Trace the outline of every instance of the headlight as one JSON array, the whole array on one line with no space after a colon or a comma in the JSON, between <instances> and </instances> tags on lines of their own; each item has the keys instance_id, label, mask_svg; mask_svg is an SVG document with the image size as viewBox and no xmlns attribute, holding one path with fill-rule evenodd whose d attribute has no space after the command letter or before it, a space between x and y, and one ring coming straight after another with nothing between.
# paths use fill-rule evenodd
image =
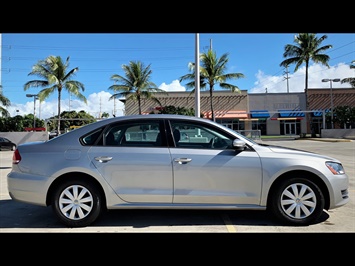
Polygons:
<instances>
[{"instance_id":1,"label":"headlight","mask_svg":"<svg viewBox=\"0 0 355 266\"><path fill-rule=\"evenodd\" d=\"M335 175L345 174L344 168L343 167L340 163L332 162L327 162L325 163L329 170Z\"/></svg>"}]
</instances>

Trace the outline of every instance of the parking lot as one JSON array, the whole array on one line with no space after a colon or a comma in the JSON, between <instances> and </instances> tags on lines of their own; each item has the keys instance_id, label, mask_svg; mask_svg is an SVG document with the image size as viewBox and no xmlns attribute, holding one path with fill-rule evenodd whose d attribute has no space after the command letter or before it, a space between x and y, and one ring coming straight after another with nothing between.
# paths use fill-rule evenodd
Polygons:
<instances>
[{"instance_id":1,"label":"parking lot","mask_svg":"<svg viewBox=\"0 0 355 266\"><path fill-rule=\"evenodd\" d=\"M226 233L261 232L327 232L332 233L355 232L355 141L333 141L303 140L284 140L262 141L266 144L276 145L300 149L327 155L337 158L342 162L350 180L350 202L342 207L328 212L324 212L319 222L313 225L302 227L292 227L280 225L276 222L263 211L217 211L167 210L117 210L108 212L91 226L84 228L67 228L57 221L51 208L29 205L11 200L8 194L6 177L11 168L12 151L0 151L0 232L102 232L159 232Z\"/></svg>"}]
</instances>

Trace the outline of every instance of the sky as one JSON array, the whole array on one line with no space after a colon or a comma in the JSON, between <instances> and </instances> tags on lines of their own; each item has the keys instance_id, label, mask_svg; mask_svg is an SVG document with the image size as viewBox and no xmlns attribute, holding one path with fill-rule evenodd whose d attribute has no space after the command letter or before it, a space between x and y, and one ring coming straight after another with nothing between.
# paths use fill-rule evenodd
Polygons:
<instances>
[{"instance_id":1,"label":"sky","mask_svg":"<svg viewBox=\"0 0 355 266\"><path fill-rule=\"evenodd\" d=\"M11 106L7 108L11 116L33 114L35 108L36 116L43 120L57 115L57 92L42 102L37 101L34 107L34 97L26 97L26 94L37 94L41 89L32 87L25 91L23 86L27 81L38 79L37 76L28 75L37 62L51 55L61 57L64 61L69 57L69 70L78 66L79 70L73 78L84 84L85 89L82 93L87 99L87 104L63 91L61 103L61 111L79 111L83 110L95 117L104 112L108 113L110 117L124 115L124 106L120 101L108 100L115 92L107 88L114 84L110 77L115 74L124 75L121 65L128 65L130 61L140 61L146 66L150 65L152 71L151 80L161 89L168 91L186 91L185 82L179 82L180 77L189 73L188 63L195 61L197 51L204 52L211 48L215 51L218 58L227 53L229 59L225 73L242 73L245 77L240 79L227 81L250 93L270 93L303 92L305 84L305 66L303 65L295 72L295 65L291 65L287 70L279 65L285 59L283 55L285 45L292 44L296 33L112 33L0 33L1 50L0 61L1 72L0 79L3 95L10 100ZM309 69L309 89L330 88L330 82L322 82L322 79L331 79L351 77L355 77L355 70L348 67L355 58L355 33L317 33L317 37L328 35L321 45L333 45L325 53L330 56L329 64L330 68L311 62ZM340 88L349 88L350 85L332 82L333 89Z\"/></svg>"}]
</instances>

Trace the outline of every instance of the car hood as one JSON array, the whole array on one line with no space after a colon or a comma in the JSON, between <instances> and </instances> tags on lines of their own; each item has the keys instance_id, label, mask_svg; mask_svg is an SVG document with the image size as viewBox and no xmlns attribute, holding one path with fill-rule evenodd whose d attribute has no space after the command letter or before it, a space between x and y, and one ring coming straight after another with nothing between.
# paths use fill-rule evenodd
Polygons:
<instances>
[{"instance_id":1,"label":"car hood","mask_svg":"<svg viewBox=\"0 0 355 266\"><path fill-rule=\"evenodd\" d=\"M294 155L299 154L299 155L315 157L320 158L327 160L334 161L338 162L338 160L334 158L325 155L321 155L316 153L298 149L285 147L280 146L266 145L264 147L268 148L271 152L281 154L285 154Z\"/></svg>"}]
</instances>

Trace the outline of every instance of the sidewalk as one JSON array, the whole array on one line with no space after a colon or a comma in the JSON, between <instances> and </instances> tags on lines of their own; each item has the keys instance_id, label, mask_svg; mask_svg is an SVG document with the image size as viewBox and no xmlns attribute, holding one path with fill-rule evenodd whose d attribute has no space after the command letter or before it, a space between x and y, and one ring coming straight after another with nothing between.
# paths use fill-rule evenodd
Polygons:
<instances>
[{"instance_id":1,"label":"sidewalk","mask_svg":"<svg viewBox=\"0 0 355 266\"><path fill-rule=\"evenodd\" d=\"M262 141L271 141L290 140L311 140L315 141L334 142L350 142L355 141L355 137L339 138L328 138L316 137L314 138L310 137L306 137L302 138L298 135L281 135L279 136L275 136L271 138L261 138Z\"/></svg>"},{"instance_id":2,"label":"sidewalk","mask_svg":"<svg viewBox=\"0 0 355 266\"><path fill-rule=\"evenodd\" d=\"M305 140L323 141L326 142L350 142L355 141L355 139L344 139L328 138L305 138Z\"/></svg>"}]
</instances>

